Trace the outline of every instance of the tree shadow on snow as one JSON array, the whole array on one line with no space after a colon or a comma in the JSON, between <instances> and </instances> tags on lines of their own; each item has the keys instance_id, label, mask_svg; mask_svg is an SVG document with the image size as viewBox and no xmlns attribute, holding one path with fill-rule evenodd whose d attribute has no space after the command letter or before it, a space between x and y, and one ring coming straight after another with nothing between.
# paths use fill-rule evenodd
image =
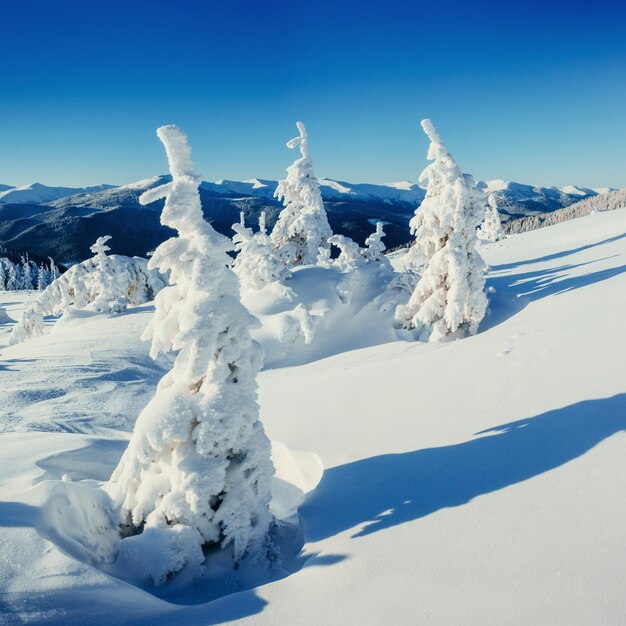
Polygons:
<instances>
[{"instance_id":1,"label":"tree shadow on snow","mask_svg":"<svg viewBox=\"0 0 626 626\"><path fill-rule=\"evenodd\" d=\"M581 275L570 276L571 270L592 264L603 258L594 261L577 264L563 265L558 267L521 273L488 276L486 283L488 289L493 288L496 292L489 294L489 312L480 325L481 332L500 324L519 312L531 302L550 296L561 294L612 278L626 272L626 264L611 268L607 268ZM492 267L492 272L497 273L503 266Z\"/></svg>"},{"instance_id":2,"label":"tree shadow on snow","mask_svg":"<svg viewBox=\"0 0 626 626\"><path fill-rule=\"evenodd\" d=\"M359 537L425 517L445 508L462 506L475 498L527 480L559 467L580 456L617 432L626 431L626 393L609 398L586 401L477 433L481 436L459 444L404 453L376 456L326 470L320 484L301 509L301 513L306 522L307 541L318 541L359 526L353 537Z\"/></svg>"},{"instance_id":3,"label":"tree shadow on snow","mask_svg":"<svg viewBox=\"0 0 626 626\"><path fill-rule=\"evenodd\" d=\"M626 237L626 232L597 242L588 244L575 248L535 258L535 259L526 260L519 262L514 262L506 264L502 264L492 269L503 271L516 268L520 265L527 265L549 261L570 256L595 247L617 242Z\"/></svg>"}]
</instances>

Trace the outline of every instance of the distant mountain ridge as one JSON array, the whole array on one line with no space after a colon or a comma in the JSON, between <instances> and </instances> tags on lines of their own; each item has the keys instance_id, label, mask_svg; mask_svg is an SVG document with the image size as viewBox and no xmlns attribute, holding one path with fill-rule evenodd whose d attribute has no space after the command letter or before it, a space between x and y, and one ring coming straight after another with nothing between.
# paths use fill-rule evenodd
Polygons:
<instances>
[{"instance_id":1,"label":"distant mountain ridge","mask_svg":"<svg viewBox=\"0 0 626 626\"><path fill-rule=\"evenodd\" d=\"M11 249L49 256L62 263L72 263L90 256L89 247L99 235L112 234L111 246L114 253L144 256L172 233L159 222L162 201L144 207L137 201L143 191L170 181L169 176L157 176L121 186L105 185L84 188L48 187L37 183L23 187L0 186L0 233L0 243ZM408 221L425 196L425 190L417 184L407 181L384 184L352 183L321 177L320 185L331 226L335 232L345 234L362 244L378 219L384 223L386 245L391 249L410 240ZM247 223L256 226L261 211L266 211L268 227L272 227L282 207L273 196L278 181L262 179L252 179L245 181L222 180L201 182L200 195L205 216L220 233L232 235L231 225L239 220L240 211L244 213ZM498 180L477 183L491 198L495 199L504 221L550 212L596 195L600 190L578 187L539 187Z\"/></svg>"},{"instance_id":2,"label":"distant mountain ridge","mask_svg":"<svg viewBox=\"0 0 626 626\"><path fill-rule=\"evenodd\" d=\"M94 193L115 187L114 185L109 185L103 184L95 186L83 188L52 187L37 183L32 184L20 187L14 187L6 185L0 185L0 204L13 203L33 203L38 204L47 203L61 198L70 196L81 193Z\"/></svg>"}]
</instances>

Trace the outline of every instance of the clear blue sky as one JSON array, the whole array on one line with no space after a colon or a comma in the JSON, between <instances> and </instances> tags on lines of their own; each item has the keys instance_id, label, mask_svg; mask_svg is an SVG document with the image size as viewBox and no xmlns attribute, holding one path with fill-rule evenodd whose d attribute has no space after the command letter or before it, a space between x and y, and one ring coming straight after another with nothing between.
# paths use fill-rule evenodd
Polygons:
<instances>
[{"instance_id":1,"label":"clear blue sky","mask_svg":"<svg viewBox=\"0 0 626 626\"><path fill-rule=\"evenodd\" d=\"M18 185L36 181L59 185L129 182L166 171L165 157L154 131L160 124L177 123L190 135L198 171L207 179L280 178L294 155L283 144L295 134L295 120L302 119L309 129L311 149L318 175L358 182L416 179L425 163L426 141L419 128L420 119L430 116L463 169L481 178L502 178L537 184L604 186L626 186L626 10L624 0L495 2L482 0L352 2L348 1L138 0L5 0L0 6L0 183Z\"/></svg>"}]
</instances>

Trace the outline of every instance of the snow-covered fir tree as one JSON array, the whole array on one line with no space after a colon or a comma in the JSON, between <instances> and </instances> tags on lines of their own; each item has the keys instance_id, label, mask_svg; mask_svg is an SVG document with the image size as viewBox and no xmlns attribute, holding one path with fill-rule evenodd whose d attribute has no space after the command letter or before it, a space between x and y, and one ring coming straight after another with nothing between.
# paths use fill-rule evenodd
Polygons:
<instances>
[{"instance_id":1,"label":"snow-covered fir tree","mask_svg":"<svg viewBox=\"0 0 626 626\"><path fill-rule=\"evenodd\" d=\"M118 267L106 254L111 248L106 244L112 237L107 235L99 237L90 249L94 256L92 260L95 269L84 276L83 280L89 292L88 301L88 308L95 311L116 313L125 310L131 304L128 292L132 279L126 267Z\"/></svg>"},{"instance_id":2,"label":"snow-covered fir tree","mask_svg":"<svg viewBox=\"0 0 626 626\"><path fill-rule=\"evenodd\" d=\"M51 283L58 278L61 274L53 259L51 257L47 257L49 258L49 283Z\"/></svg>"},{"instance_id":3,"label":"snow-covered fir tree","mask_svg":"<svg viewBox=\"0 0 626 626\"><path fill-rule=\"evenodd\" d=\"M363 256L361 247L349 237L338 234L334 234L328 239L328 243L337 247L340 251L338 258L331 262L330 265L337 267L343 271L350 271L361 265L365 265L366 261ZM322 253L319 258L320 264L327 264L324 256Z\"/></svg>"},{"instance_id":4,"label":"snow-covered fir tree","mask_svg":"<svg viewBox=\"0 0 626 626\"><path fill-rule=\"evenodd\" d=\"M386 247L382 240L385 235L382 222L378 221L376 224L376 228L374 232L366 238L365 243L366 247L362 253L365 259L369 262L380 261L384 254Z\"/></svg>"},{"instance_id":5,"label":"snow-covered fir tree","mask_svg":"<svg viewBox=\"0 0 626 626\"><path fill-rule=\"evenodd\" d=\"M431 141L427 159L434 161L423 172L419 180L428 179L427 195L410 222L411 229L416 235L414 256L426 264L407 304L397 306L396 322L399 327L416 331L421 340L437 341L449 336L461 336L475 333L486 311L487 303L484 287L484 264L476 249L477 239L476 230L485 213L485 198L471 177L463 174L437 133L430 120L424 120L421 125Z\"/></svg>"},{"instance_id":6,"label":"snow-covered fir tree","mask_svg":"<svg viewBox=\"0 0 626 626\"><path fill-rule=\"evenodd\" d=\"M244 213L241 211L239 223L232 226L235 233L233 240L237 254L232 266L233 270L239 278L242 288L260 289L273 282L286 280L290 277L291 273L278 255L274 252L272 242L266 231L266 221L265 212L261 212L259 220L259 231L254 233L252 229L246 227Z\"/></svg>"},{"instance_id":7,"label":"snow-covered fir tree","mask_svg":"<svg viewBox=\"0 0 626 626\"><path fill-rule=\"evenodd\" d=\"M275 250L286 265L315 264L320 248L329 248L328 239L332 234L324 206L319 186L309 154L307 133L303 122L296 122L300 135L286 143L291 150L299 145L301 156L287 170L287 177L278 184L275 195L285 205L271 233L271 239Z\"/></svg>"},{"instance_id":8,"label":"snow-covered fir tree","mask_svg":"<svg viewBox=\"0 0 626 626\"><path fill-rule=\"evenodd\" d=\"M28 254L21 254L19 262L14 262L8 257L0 257L0 290L28 290L35 289L42 290L49 285L52 280L53 272L55 276L61 275L51 258L49 268L44 262L38 267L36 263L28 258Z\"/></svg>"},{"instance_id":9,"label":"snow-covered fir tree","mask_svg":"<svg viewBox=\"0 0 626 626\"><path fill-rule=\"evenodd\" d=\"M487 200L484 218L482 223L477 232L478 238L490 242L494 242L502 240L505 236L497 206L497 200L495 195L491 195Z\"/></svg>"},{"instance_id":10,"label":"snow-covered fir tree","mask_svg":"<svg viewBox=\"0 0 626 626\"><path fill-rule=\"evenodd\" d=\"M42 262L37 269L37 291L43 291L51 281L51 274L49 270L45 266Z\"/></svg>"},{"instance_id":11,"label":"snow-covered fir tree","mask_svg":"<svg viewBox=\"0 0 626 626\"><path fill-rule=\"evenodd\" d=\"M118 312L132 305L138 305L152 300L164 285L164 278L158 271L147 269L147 259L104 254L109 247L104 245L108 239L100 238L92 248L95 256L73 266L61 276L53 261L50 259L50 270L44 271L48 280L53 276L58 276L42 290L37 299L25 311L22 319L13 329L9 338L9 343L14 344L36 336L39 328L43 331L43 320L45 316L63 316L73 311L86 309L98 312Z\"/></svg>"},{"instance_id":12,"label":"snow-covered fir tree","mask_svg":"<svg viewBox=\"0 0 626 626\"><path fill-rule=\"evenodd\" d=\"M29 259L28 255L22 255L20 262L20 288L23 290L30 290L34 288L35 284L35 278L36 274L33 272L33 268Z\"/></svg>"},{"instance_id":13,"label":"snow-covered fir tree","mask_svg":"<svg viewBox=\"0 0 626 626\"><path fill-rule=\"evenodd\" d=\"M160 292L155 301L155 313L143 337L152 338L151 355L171 350L179 351L172 369L160 381L154 396L138 417L129 445L106 487L118 507L123 531L117 564L134 575L162 585L168 576L186 567L189 572L202 567L208 547L230 549L234 563L266 554L270 544L268 537L273 518L269 510L269 483L274 470L270 457L270 443L259 420L256 377L261 363L261 348L251 339L250 330L257 322L240 303L238 279L230 268L232 241L217 232L203 219L198 188L201 179L195 174L186 135L175 126L163 126L157 132L166 149L173 181L144 193L140 201L146 204L165 197L161 222L179 233L156 248L148 265L170 275L170 285Z\"/></svg>"},{"instance_id":14,"label":"snow-covered fir tree","mask_svg":"<svg viewBox=\"0 0 626 626\"><path fill-rule=\"evenodd\" d=\"M9 262L7 267L6 280L6 290L18 290L22 288L19 269L17 265Z\"/></svg>"}]
</instances>

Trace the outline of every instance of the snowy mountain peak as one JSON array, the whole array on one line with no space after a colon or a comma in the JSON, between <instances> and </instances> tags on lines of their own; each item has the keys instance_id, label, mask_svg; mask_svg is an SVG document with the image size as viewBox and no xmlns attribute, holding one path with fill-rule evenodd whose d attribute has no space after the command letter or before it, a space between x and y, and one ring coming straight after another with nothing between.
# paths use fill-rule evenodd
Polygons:
<instances>
[{"instance_id":1,"label":"snowy mountain peak","mask_svg":"<svg viewBox=\"0 0 626 626\"><path fill-rule=\"evenodd\" d=\"M42 204L66 197L83 193L95 193L114 188L114 185L108 185L104 184L82 188L52 187L36 182L28 185L17 187L10 187L0 192L0 204L13 203Z\"/></svg>"}]
</instances>

